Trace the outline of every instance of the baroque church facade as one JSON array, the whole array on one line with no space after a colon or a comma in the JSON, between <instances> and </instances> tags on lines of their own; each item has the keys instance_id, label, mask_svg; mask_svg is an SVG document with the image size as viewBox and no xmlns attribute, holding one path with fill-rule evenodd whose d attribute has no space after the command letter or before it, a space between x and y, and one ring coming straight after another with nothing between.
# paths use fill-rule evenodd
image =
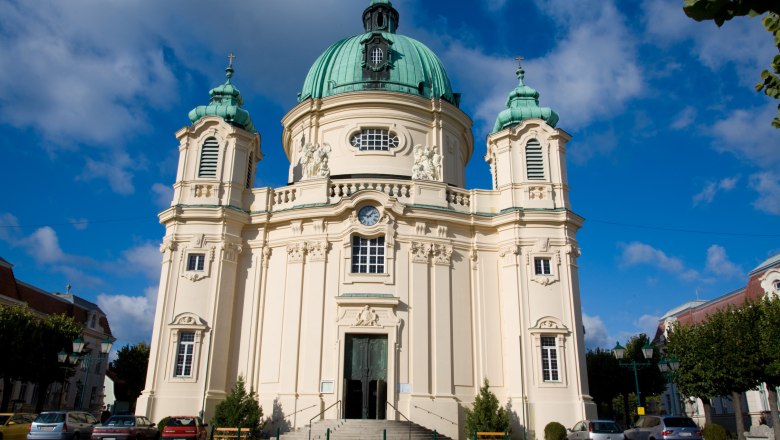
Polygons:
<instances>
[{"instance_id":1,"label":"baroque church facade","mask_svg":"<svg viewBox=\"0 0 780 440\"><path fill-rule=\"evenodd\" d=\"M523 68L518 68L519 85L512 91L487 140L485 159L490 165L493 189L466 189L465 168L474 151L470 117L459 108L460 102L438 57L422 43L397 33L399 15L388 0L372 0L362 16L365 32L332 44L312 65L295 106L283 117L282 145L290 162L288 185L278 188L254 188L254 169L261 157L261 142L228 67L226 83L211 90L211 102L190 112L191 124L177 132L180 153L172 205L158 216L166 229L161 248L163 260L146 386L136 411L156 420L168 415L201 413L208 420L240 376L257 393L265 415L283 414L292 429L303 427L311 419L407 419L453 438L463 437L465 415L484 381L511 413L513 438L523 438L523 429L541 438L545 424L555 420L569 426L596 413L588 391L578 276L576 233L584 221L570 207L565 161L568 133L556 127L557 113L538 105L539 93L524 84Z\"/></svg>"}]
</instances>

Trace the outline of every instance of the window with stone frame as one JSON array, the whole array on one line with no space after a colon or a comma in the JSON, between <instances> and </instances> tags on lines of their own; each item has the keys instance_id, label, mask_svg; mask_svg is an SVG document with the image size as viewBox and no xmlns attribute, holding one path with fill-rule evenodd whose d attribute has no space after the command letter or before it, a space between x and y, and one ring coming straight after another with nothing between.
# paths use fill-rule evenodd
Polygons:
<instances>
[{"instance_id":1,"label":"window with stone frame","mask_svg":"<svg viewBox=\"0 0 780 440\"><path fill-rule=\"evenodd\" d=\"M540 275L547 276L552 274L551 269L551 259L543 257L534 257L534 275Z\"/></svg>"},{"instance_id":2,"label":"window with stone frame","mask_svg":"<svg viewBox=\"0 0 780 440\"><path fill-rule=\"evenodd\" d=\"M381 274L385 272L385 237L381 236L373 238L367 238L356 235L352 239L352 273L369 274Z\"/></svg>"},{"instance_id":3,"label":"window with stone frame","mask_svg":"<svg viewBox=\"0 0 780 440\"><path fill-rule=\"evenodd\" d=\"M174 377L192 377L193 369L193 363L195 343L195 332L186 331L179 333L179 337L177 345L176 361L174 373Z\"/></svg>"},{"instance_id":4,"label":"window with stone frame","mask_svg":"<svg viewBox=\"0 0 780 440\"><path fill-rule=\"evenodd\" d=\"M559 358L555 338L554 336L541 336L542 377L544 382L560 382L559 365Z\"/></svg>"}]
</instances>

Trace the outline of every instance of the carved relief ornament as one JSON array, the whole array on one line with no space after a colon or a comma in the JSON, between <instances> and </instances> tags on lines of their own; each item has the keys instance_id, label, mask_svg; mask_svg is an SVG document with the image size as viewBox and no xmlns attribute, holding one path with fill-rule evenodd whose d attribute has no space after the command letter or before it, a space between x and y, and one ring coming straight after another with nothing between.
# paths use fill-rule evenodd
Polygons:
<instances>
[{"instance_id":1,"label":"carved relief ornament","mask_svg":"<svg viewBox=\"0 0 780 440\"><path fill-rule=\"evenodd\" d=\"M412 261L418 263L427 263L430 254L432 250L432 244L423 242L411 242L410 251L412 257Z\"/></svg>"},{"instance_id":2,"label":"carved relief ornament","mask_svg":"<svg viewBox=\"0 0 780 440\"><path fill-rule=\"evenodd\" d=\"M453 251L452 246L448 245L440 244L434 244L433 247L434 263L438 265L450 265L451 261L451 256Z\"/></svg>"},{"instance_id":3,"label":"carved relief ornament","mask_svg":"<svg viewBox=\"0 0 780 440\"><path fill-rule=\"evenodd\" d=\"M328 242L324 240L320 241L311 241L306 243L306 250L309 256L310 261L325 261L326 259L328 247Z\"/></svg>"},{"instance_id":4,"label":"carved relief ornament","mask_svg":"<svg viewBox=\"0 0 780 440\"><path fill-rule=\"evenodd\" d=\"M517 264L517 257L520 253L520 249L519 245L515 244L504 246L499 249L499 256L502 260L502 263L505 265Z\"/></svg>"},{"instance_id":5,"label":"carved relief ornament","mask_svg":"<svg viewBox=\"0 0 780 440\"><path fill-rule=\"evenodd\" d=\"M297 243L287 244L288 263L302 263L306 252L306 242L301 242Z\"/></svg>"}]
</instances>

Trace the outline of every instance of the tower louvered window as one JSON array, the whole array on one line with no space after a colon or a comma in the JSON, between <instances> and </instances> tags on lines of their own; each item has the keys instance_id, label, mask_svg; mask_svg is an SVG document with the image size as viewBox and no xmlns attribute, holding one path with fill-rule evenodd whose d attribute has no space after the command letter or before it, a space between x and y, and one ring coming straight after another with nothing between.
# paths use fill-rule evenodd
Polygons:
<instances>
[{"instance_id":1,"label":"tower louvered window","mask_svg":"<svg viewBox=\"0 0 780 440\"><path fill-rule=\"evenodd\" d=\"M252 152L249 154L247 170L246 183L246 188L250 190L252 183L253 170L254 160L253 161L254 156Z\"/></svg>"},{"instance_id":2,"label":"tower louvered window","mask_svg":"<svg viewBox=\"0 0 780 440\"><path fill-rule=\"evenodd\" d=\"M216 138L210 137L204 141L202 146L198 176L202 178L212 178L216 177L217 166L219 153L219 144Z\"/></svg>"},{"instance_id":3,"label":"tower louvered window","mask_svg":"<svg viewBox=\"0 0 780 440\"><path fill-rule=\"evenodd\" d=\"M545 178L544 171L544 167L542 147L538 140L532 139L528 141L526 148L526 160L527 178L530 180L542 180Z\"/></svg>"}]
</instances>

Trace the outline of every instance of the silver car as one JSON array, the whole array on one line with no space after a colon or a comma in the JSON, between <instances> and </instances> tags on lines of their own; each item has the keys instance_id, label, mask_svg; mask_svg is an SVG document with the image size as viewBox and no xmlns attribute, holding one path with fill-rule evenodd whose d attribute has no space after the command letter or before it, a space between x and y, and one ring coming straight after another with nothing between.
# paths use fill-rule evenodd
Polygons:
<instances>
[{"instance_id":1,"label":"silver car","mask_svg":"<svg viewBox=\"0 0 780 440\"><path fill-rule=\"evenodd\" d=\"M47 412L42 412L33 422L27 435L27 440L89 440L94 427L99 422L92 414L82 411L49 411Z\"/></svg>"},{"instance_id":2,"label":"silver car","mask_svg":"<svg viewBox=\"0 0 780 440\"><path fill-rule=\"evenodd\" d=\"M632 427L623 432L627 440L702 440L701 430L691 418L684 416L641 416Z\"/></svg>"},{"instance_id":3,"label":"silver car","mask_svg":"<svg viewBox=\"0 0 780 440\"><path fill-rule=\"evenodd\" d=\"M624 440L623 432L615 422L611 420L583 420L575 424L573 428L567 430L567 440Z\"/></svg>"}]
</instances>

